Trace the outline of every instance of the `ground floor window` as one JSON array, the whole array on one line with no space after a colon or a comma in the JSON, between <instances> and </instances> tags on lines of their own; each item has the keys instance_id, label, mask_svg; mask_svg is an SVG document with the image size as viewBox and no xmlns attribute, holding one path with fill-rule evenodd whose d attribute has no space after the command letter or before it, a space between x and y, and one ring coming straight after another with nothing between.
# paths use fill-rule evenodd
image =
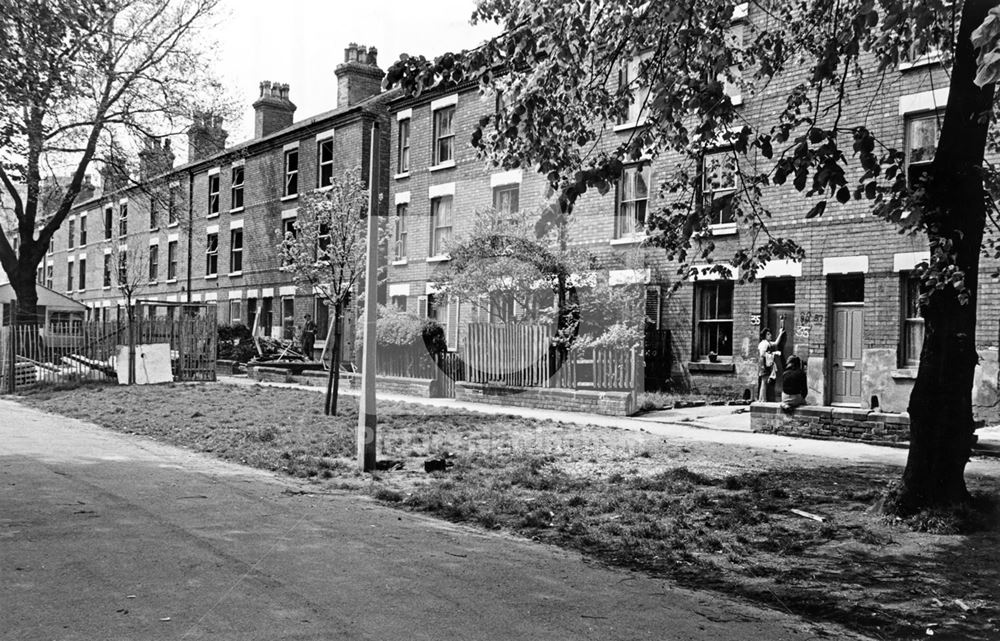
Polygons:
<instances>
[{"instance_id":1,"label":"ground floor window","mask_svg":"<svg viewBox=\"0 0 1000 641\"><path fill-rule=\"evenodd\" d=\"M729 281L695 283L695 352L694 356L696 360L712 360L712 356L732 358L733 308L733 283Z\"/></svg>"},{"instance_id":2,"label":"ground floor window","mask_svg":"<svg viewBox=\"0 0 1000 641\"><path fill-rule=\"evenodd\" d=\"M914 271L901 273L901 299L902 319L900 357L900 364L904 367L914 368L919 366L920 356L924 335L924 320L921 315L919 303L919 292L920 278Z\"/></svg>"}]
</instances>

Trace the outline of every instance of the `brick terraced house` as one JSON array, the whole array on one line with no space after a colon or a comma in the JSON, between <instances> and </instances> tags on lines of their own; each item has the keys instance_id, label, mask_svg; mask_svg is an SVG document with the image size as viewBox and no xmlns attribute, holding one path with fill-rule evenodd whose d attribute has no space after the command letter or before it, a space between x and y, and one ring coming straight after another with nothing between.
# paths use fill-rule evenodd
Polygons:
<instances>
[{"instance_id":1,"label":"brick terraced house","mask_svg":"<svg viewBox=\"0 0 1000 641\"><path fill-rule=\"evenodd\" d=\"M280 270L279 242L295 220L300 195L324 186L347 169L361 168L363 177L369 172L372 124L386 120L386 102L393 94L380 92L384 72L377 66L377 49L351 44L345 51L345 61L337 67L338 103L333 110L296 122L288 85L262 81L255 109L254 139L226 148L227 134L219 117L200 113L188 133L189 161L175 168L169 143L150 142L140 154L140 181L129 183L106 172L103 192L80 200L58 233L40 269L39 281L88 305L95 319L113 317L122 301L112 277L120 259L144 274L135 298L166 302L215 302L220 323L259 324L262 335L290 337L308 313L318 322L316 353L323 349L331 313L311 292L296 288L290 276ZM383 124L382 146L387 146L388 127Z\"/></svg>"},{"instance_id":2,"label":"brick terraced house","mask_svg":"<svg viewBox=\"0 0 1000 641\"><path fill-rule=\"evenodd\" d=\"M784 316L788 335L787 353L799 354L807 364L811 403L904 412L917 371L924 325L917 310L914 267L929 256L926 237L900 235L895 227L872 216L867 201L833 204L823 217L806 222L807 201L790 186L768 188L764 198L774 217L767 225L774 234L795 239L808 253L802 263L773 261L752 282L744 284L712 274L699 276L668 295L677 279L677 266L668 262L660 249L644 249L647 267L637 270L611 270L601 276L611 283L646 282L647 322L670 330L672 338L672 379L686 388L739 396L756 390L759 330L765 326L775 328ZM469 305L453 300L436 300L431 274L450 260L443 248L448 239L468 234L477 211L490 206L537 210L546 203L544 178L527 168L511 171L490 170L468 142L481 116L495 112L497 99L470 84L393 99L389 104L391 126L389 200L400 218L390 245L388 296L396 305L437 317L446 327L449 347L462 352L469 320L478 319ZM948 76L938 57L929 55L890 74L878 88L878 73L865 78L845 107L843 123L865 124L880 140L906 152L908 175L915 176L931 161L948 92ZM658 189L680 161L666 155L626 167L616 189L601 197L591 190L579 199L572 215L570 243L604 257L636 251L645 236L646 213L661 205ZM998 418L998 340L1000 336L1000 284L989 276L998 265L984 258L980 280L977 341L980 357L973 402L979 418ZM712 226L718 261L732 255L747 233L733 217L731 201L739 186L726 147L702 157L703 197L718 217ZM747 96L730 93L749 121L765 121L781 111L789 89L799 81L792 73ZM608 124L605 137L610 148L643 124L637 114L629 122ZM733 32L741 37L756 8L738 13Z\"/></svg>"}]
</instances>

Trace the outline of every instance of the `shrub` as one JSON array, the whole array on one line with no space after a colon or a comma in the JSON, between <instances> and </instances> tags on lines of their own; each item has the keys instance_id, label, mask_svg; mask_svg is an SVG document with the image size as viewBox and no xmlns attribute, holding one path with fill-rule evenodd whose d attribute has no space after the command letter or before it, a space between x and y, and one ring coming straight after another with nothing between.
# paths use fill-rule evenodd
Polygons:
<instances>
[{"instance_id":1,"label":"shrub","mask_svg":"<svg viewBox=\"0 0 1000 641\"><path fill-rule=\"evenodd\" d=\"M217 358L225 360L231 360L246 363L256 355L251 331L246 325L238 323L233 325L222 325L218 327Z\"/></svg>"}]
</instances>

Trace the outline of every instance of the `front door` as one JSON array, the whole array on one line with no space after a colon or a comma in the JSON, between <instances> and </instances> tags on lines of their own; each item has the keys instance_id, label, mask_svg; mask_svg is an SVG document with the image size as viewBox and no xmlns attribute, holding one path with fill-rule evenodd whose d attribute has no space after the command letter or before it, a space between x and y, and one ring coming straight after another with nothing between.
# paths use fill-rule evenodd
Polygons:
<instances>
[{"instance_id":1,"label":"front door","mask_svg":"<svg viewBox=\"0 0 1000 641\"><path fill-rule=\"evenodd\" d=\"M861 365L863 330L863 303L852 303L844 304L834 303L832 310L832 358L831 362L832 386L831 402L835 404L852 405L860 405L862 401L861 382Z\"/></svg>"}]
</instances>

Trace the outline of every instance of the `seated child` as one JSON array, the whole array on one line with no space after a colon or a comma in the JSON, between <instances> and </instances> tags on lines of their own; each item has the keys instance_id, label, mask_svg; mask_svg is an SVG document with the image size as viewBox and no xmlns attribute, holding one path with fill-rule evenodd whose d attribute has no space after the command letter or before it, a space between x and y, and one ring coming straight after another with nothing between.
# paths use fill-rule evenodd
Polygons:
<instances>
[{"instance_id":1,"label":"seated child","mask_svg":"<svg viewBox=\"0 0 1000 641\"><path fill-rule=\"evenodd\" d=\"M806 375L799 357L792 355L788 359L786 368L782 377L782 399L781 408L786 410L806 404L805 398L808 392Z\"/></svg>"}]
</instances>

